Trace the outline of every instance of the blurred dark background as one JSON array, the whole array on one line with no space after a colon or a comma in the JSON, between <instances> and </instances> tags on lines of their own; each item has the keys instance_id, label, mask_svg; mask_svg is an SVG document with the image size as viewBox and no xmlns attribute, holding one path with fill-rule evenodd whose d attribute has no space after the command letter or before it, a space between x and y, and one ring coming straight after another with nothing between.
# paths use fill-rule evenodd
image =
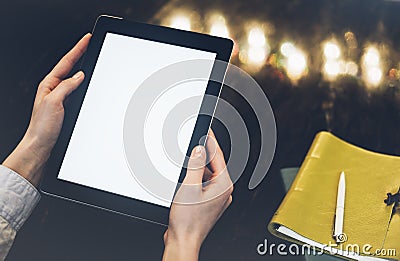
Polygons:
<instances>
[{"instance_id":1,"label":"blurred dark background","mask_svg":"<svg viewBox=\"0 0 400 261\"><path fill-rule=\"evenodd\" d=\"M243 176L235 186L233 203L210 234L203 246L201 254L201 260L302 260L302 257L258 256L256 246L266 238L272 243L281 243L267 232L266 225L283 198L285 193L279 169L300 165L316 133L321 130L328 130L350 142L368 149L396 155L400 155L400 98L398 90L398 53L396 49L400 42L400 21L398 17L400 3L394 1L372 0L352 0L332 1L328 0L218 1L134 1L123 0L103 1L85 0L81 1L49 0L2 0L0 4L1 41L0 46L0 160L4 160L23 136L28 123L37 85L61 57L82 35L91 30L97 16L103 14L120 16L130 20L163 24L162 20L175 10L183 8L202 17L215 10L224 15L232 36L241 49L241 40L246 33L245 25L249 22L262 23L267 32L271 52L266 56L279 60L279 44L288 38L308 54L308 73L295 81L289 79L283 67L269 58L255 69L241 60L238 54L233 56L232 62L250 71L268 96L275 114L278 132L277 149L273 163L265 180L253 192L246 189L258 151L259 132L256 118L250 107L235 93L227 90L221 95L235 106L246 120L253 144L249 164ZM8 260L158 260L162 257L164 227L42 195L41 201L29 220L19 233ZM348 56L359 64L367 43L375 43L382 52L382 81L372 88L363 78L361 68L353 75L341 75L328 80L321 71L320 43L333 36L345 43L343 35L350 30L356 35L358 44L355 53ZM213 127L224 151L229 151L229 140L222 125L216 121ZM199 19L196 31L206 31L205 21Z\"/></svg>"}]
</instances>

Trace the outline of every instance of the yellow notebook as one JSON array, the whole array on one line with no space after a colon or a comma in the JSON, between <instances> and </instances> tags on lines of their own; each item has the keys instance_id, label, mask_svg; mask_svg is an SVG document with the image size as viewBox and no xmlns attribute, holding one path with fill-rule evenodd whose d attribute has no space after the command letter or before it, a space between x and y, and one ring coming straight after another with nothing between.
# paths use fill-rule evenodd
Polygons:
<instances>
[{"instance_id":1,"label":"yellow notebook","mask_svg":"<svg viewBox=\"0 0 400 261\"><path fill-rule=\"evenodd\" d=\"M271 233L281 238L301 244L305 244L322 248L329 253L356 260L400 260L400 211L395 212L394 205L387 206L384 202L388 193L396 194L399 190L400 182L400 157L381 154L369 151L347 143L327 132L321 132L316 137L289 191L267 227ZM336 245L333 236L339 176L343 170L346 176L346 189L344 213L343 231L347 239L344 243Z\"/></svg>"}]
</instances>

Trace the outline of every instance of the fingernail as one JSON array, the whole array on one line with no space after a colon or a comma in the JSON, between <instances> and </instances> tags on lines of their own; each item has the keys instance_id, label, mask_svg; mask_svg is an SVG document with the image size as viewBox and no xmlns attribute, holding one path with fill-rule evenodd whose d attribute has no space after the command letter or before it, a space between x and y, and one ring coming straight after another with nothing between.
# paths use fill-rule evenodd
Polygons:
<instances>
[{"instance_id":1,"label":"fingernail","mask_svg":"<svg viewBox=\"0 0 400 261\"><path fill-rule=\"evenodd\" d=\"M202 154L203 148L203 147L199 145L199 147L198 145L195 149L195 156L200 156Z\"/></svg>"},{"instance_id":2,"label":"fingernail","mask_svg":"<svg viewBox=\"0 0 400 261\"><path fill-rule=\"evenodd\" d=\"M83 72L81 71L77 72L72 78L77 79L81 78L83 76Z\"/></svg>"}]
</instances>

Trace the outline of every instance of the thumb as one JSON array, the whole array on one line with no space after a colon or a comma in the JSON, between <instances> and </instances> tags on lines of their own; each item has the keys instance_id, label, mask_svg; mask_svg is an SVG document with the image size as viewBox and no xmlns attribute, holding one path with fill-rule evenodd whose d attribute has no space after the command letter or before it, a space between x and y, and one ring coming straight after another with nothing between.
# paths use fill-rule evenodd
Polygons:
<instances>
[{"instance_id":1,"label":"thumb","mask_svg":"<svg viewBox=\"0 0 400 261\"><path fill-rule=\"evenodd\" d=\"M201 184L203 179L204 172L206 163L206 155L205 148L200 145L195 147L192 151L188 164L186 175L183 184Z\"/></svg>"},{"instance_id":2,"label":"thumb","mask_svg":"<svg viewBox=\"0 0 400 261\"><path fill-rule=\"evenodd\" d=\"M56 97L56 99L62 102L63 101L81 84L84 78L84 72L80 71L70 78L64 80L53 90L51 94Z\"/></svg>"}]
</instances>

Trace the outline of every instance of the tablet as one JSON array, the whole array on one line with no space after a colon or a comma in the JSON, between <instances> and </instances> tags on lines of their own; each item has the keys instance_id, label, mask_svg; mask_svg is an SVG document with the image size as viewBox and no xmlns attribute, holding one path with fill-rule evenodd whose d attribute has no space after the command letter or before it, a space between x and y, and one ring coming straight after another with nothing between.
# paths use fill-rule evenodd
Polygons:
<instances>
[{"instance_id":1,"label":"tablet","mask_svg":"<svg viewBox=\"0 0 400 261\"><path fill-rule=\"evenodd\" d=\"M124 19L101 15L97 20L93 32L82 66L85 76L84 82L70 97L65 106L65 118L62 130L48 163L45 176L41 184L41 190L46 194L162 224L168 224L169 210L179 182L183 180L186 171L185 164L192 149L203 142L211 123L212 116L202 111L214 112L217 99L206 103L204 97L209 96L219 97L226 68L216 68L217 61L229 62L233 44L232 40L159 26L126 21ZM204 81L188 81L172 84L171 79L189 69L184 69L177 73L173 66L178 64L181 68L187 61L204 61L198 73L208 78ZM189 107L193 114L185 119L171 116L171 111L182 110L182 103ZM176 152L173 160L165 152L165 141L176 141L177 146L172 146ZM167 120L170 128L177 131L164 131ZM143 163L154 165L148 168Z\"/></svg>"}]
</instances>

